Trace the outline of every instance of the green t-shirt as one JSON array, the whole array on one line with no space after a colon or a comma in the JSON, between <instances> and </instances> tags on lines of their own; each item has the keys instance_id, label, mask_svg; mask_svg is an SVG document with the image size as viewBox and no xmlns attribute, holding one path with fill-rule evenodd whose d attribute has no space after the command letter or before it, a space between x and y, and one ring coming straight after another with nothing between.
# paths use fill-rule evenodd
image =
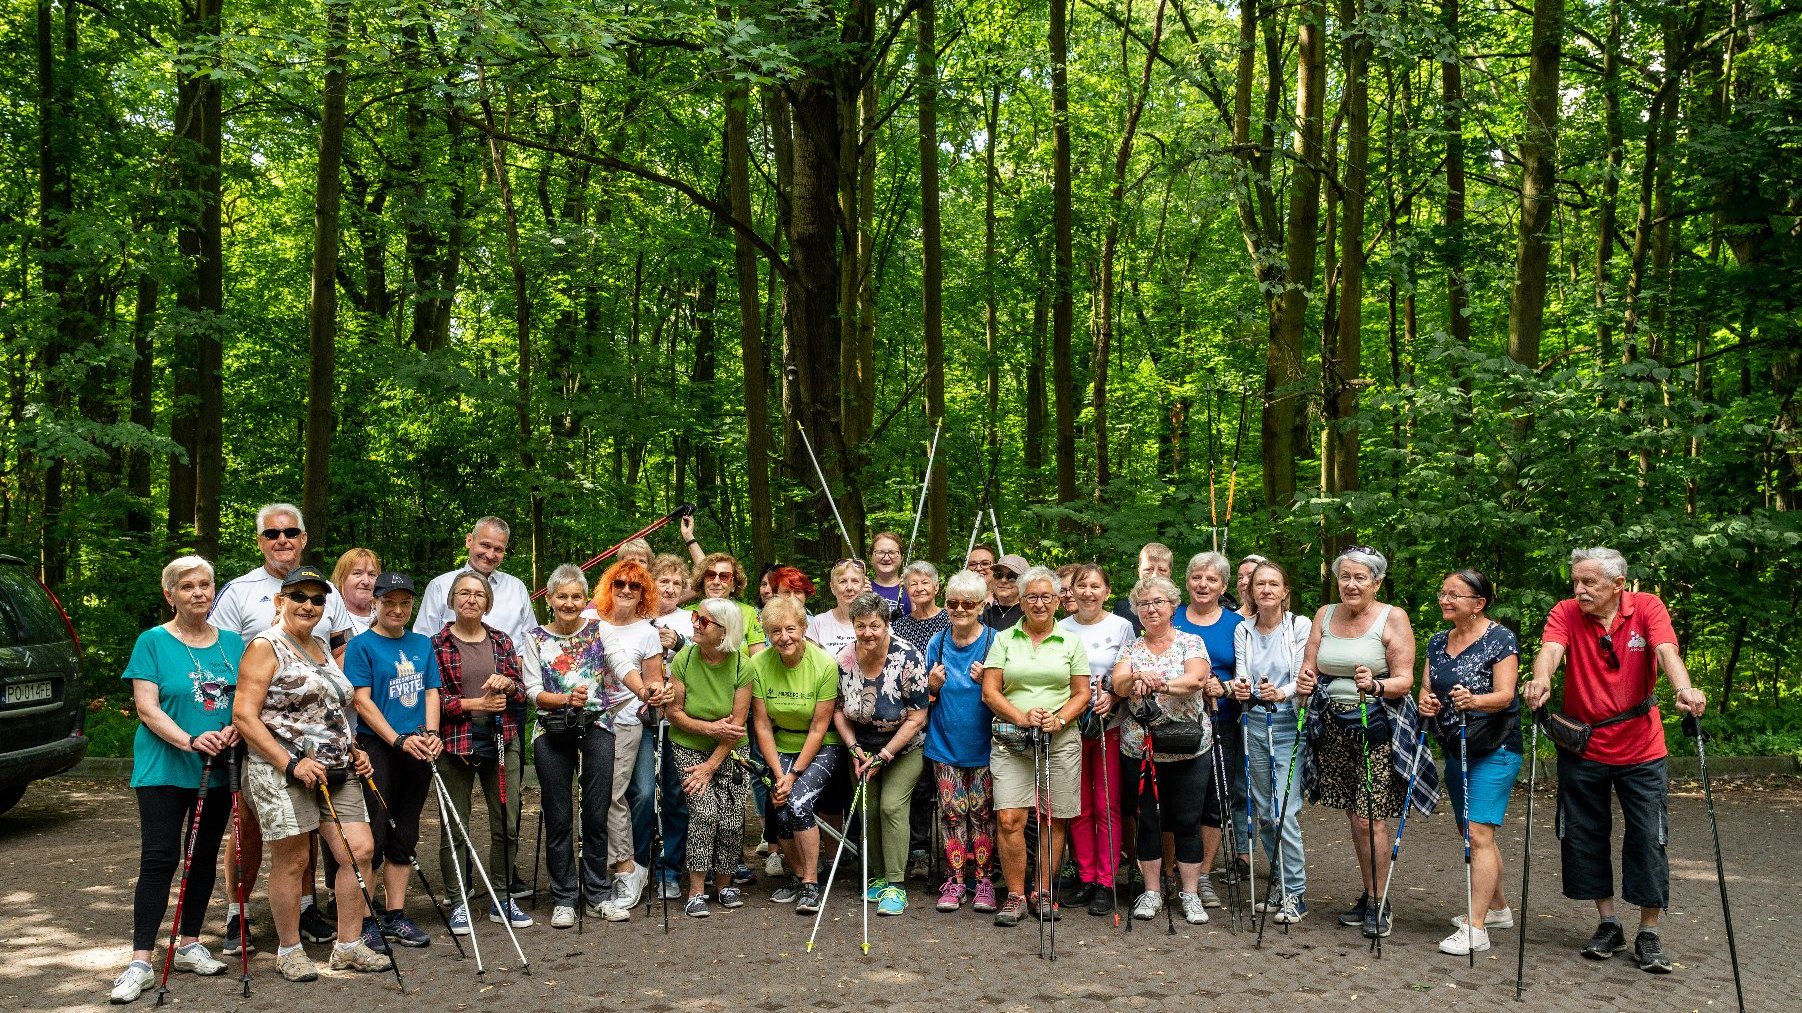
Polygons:
<instances>
[{"instance_id":1,"label":"green t-shirt","mask_svg":"<svg viewBox=\"0 0 1802 1013\"><path fill-rule=\"evenodd\" d=\"M725 657L719 665L708 665L697 646L690 643L675 655L670 670L674 678L685 687L683 710L696 720L713 721L730 716L736 689L752 684L752 667L741 651ZM709 736L682 730L672 723L669 733L674 742L687 748L711 753L719 741ZM746 739L741 738L734 746L743 745Z\"/></svg>"},{"instance_id":2,"label":"green t-shirt","mask_svg":"<svg viewBox=\"0 0 1802 1013\"><path fill-rule=\"evenodd\" d=\"M1053 710L1061 707L1071 699L1070 681L1073 676L1089 677L1090 673L1086 649L1080 637L1055 628L1034 648L1023 622L998 633L984 663L984 668L1002 669L1002 691L1008 701L1023 712L1038 707Z\"/></svg>"},{"instance_id":3,"label":"green t-shirt","mask_svg":"<svg viewBox=\"0 0 1802 1013\"><path fill-rule=\"evenodd\" d=\"M774 736L778 750L784 753L798 753L804 746L815 708L820 701L838 699L838 666L818 645L807 643L802 659L792 668L784 664L775 648L758 653L747 665L752 674L754 698L763 700L774 727ZM842 741L829 725L823 740L823 745L839 745Z\"/></svg>"}]
</instances>

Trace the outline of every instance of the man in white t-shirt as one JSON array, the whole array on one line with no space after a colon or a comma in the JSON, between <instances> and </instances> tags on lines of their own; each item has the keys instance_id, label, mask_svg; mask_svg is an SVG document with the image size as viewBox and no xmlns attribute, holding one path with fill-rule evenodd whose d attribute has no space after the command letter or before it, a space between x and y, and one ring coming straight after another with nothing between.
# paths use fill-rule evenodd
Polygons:
<instances>
[{"instance_id":1,"label":"man in white t-shirt","mask_svg":"<svg viewBox=\"0 0 1802 1013\"><path fill-rule=\"evenodd\" d=\"M530 600L530 593L523 581L497 569L506 557L510 540L510 527L498 517L487 516L476 521L465 540L468 555L466 565L439 575L430 582L421 596L413 630L429 637L436 635L453 619L448 596L456 576L468 569L481 574L489 580L493 593L492 607L484 619L486 624L507 634L518 651L525 652L527 633L538 624Z\"/></svg>"}]
</instances>

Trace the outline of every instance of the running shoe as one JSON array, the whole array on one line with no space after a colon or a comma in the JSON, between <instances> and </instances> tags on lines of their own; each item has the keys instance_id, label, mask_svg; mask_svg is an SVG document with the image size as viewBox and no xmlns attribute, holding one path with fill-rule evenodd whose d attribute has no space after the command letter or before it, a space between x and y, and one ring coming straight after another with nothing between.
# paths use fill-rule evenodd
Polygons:
<instances>
[{"instance_id":1,"label":"running shoe","mask_svg":"<svg viewBox=\"0 0 1802 1013\"><path fill-rule=\"evenodd\" d=\"M254 930L254 922L245 917L245 925L240 926L240 915L235 914L228 917L223 936L222 953L229 956L239 956L241 940L251 953L256 953L256 948L251 940Z\"/></svg>"},{"instance_id":2,"label":"running shoe","mask_svg":"<svg viewBox=\"0 0 1802 1013\"><path fill-rule=\"evenodd\" d=\"M947 879L941 887L936 905L937 910L943 912L955 912L961 908L966 892L964 884L955 879Z\"/></svg>"},{"instance_id":3,"label":"running shoe","mask_svg":"<svg viewBox=\"0 0 1802 1013\"><path fill-rule=\"evenodd\" d=\"M316 904L303 909L299 917L299 929L302 937L306 942L320 943L335 942L337 935L337 929L335 923L327 918Z\"/></svg>"},{"instance_id":4,"label":"running shoe","mask_svg":"<svg viewBox=\"0 0 1802 1013\"><path fill-rule=\"evenodd\" d=\"M907 906L907 896L905 890L900 886L889 885L882 892L877 902L877 915L882 916L898 916L905 913Z\"/></svg>"},{"instance_id":5,"label":"running shoe","mask_svg":"<svg viewBox=\"0 0 1802 1013\"><path fill-rule=\"evenodd\" d=\"M972 904L972 910L977 913L987 914L996 912L998 907L995 885L987 876L981 876L976 882Z\"/></svg>"},{"instance_id":6,"label":"running shoe","mask_svg":"<svg viewBox=\"0 0 1802 1013\"><path fill-rule=\"evenodd\" d=\"M373 952L384 952L384 926L378 917L364 917L361 924L361 939Z\"/></svg>"},{"instance_id":7,"label":"running shoe","mask_svg":"<svg viewBox=\"0 0 1802 1013\"><path fill-rule=\"evenodd\" d=\"M116 978L109 999L112 1004L125 1004L135 1001L155 978L155 971L150 963L134 959Z\"/></svg>"},{"instance_id":8,"label":"running shoe","mask_svg":"<svg viewBox=\"0 0 1802 1013\"><path fill-rule=\"evenodd\" d=\"M1105 917L1114 913L1116 906L1113 890L1098 889L1086 908L1090 916Z\"/></svg>"},{"instance_id":9,"label":"running shoe","mask_svg":"<svg viewBox=\"0 0 1802 1013\"><path fill-rule=\"evenodd\" d=\"M649 879L650 871L646 866L635 864L631 871L624 873L616 873L613 880L613 888L610 900L612 905L628 911L636 906L642 898L642 893Z\"/></svg>"},{"instance_id":10,"label":"running shoe","mask_svg":"<svg viewBox=\"0 0 1802 1013\"><path fill-rule=\"evenodd\" d=\"M683 896L683 890L676 876L671 874L662 877L660 881L658 899L680 900Z\"/></svg>"},{"instance_id":11,"label":"running shoe","mask_svg":"<svg viewBox=\"0 0 1802 1013\"><path fill-rule=\"evenodd\" d=\"M1611 958L1614 954L1627 948L1623 930L1617 921L1605 921L1600 923L1592 936L1580 951L1584 957L1594 960L1605 960Z\"/></svg>"},{"instance_id":12,"label":"running shoe","mask_svg":"<svg viewBox=\"0 0 1802 1013\"><path fill-rule=\"evenodd\" d=\"M568 905L558 905L553 908L550 924L553 929L566 929L575 926L577 920L575 907Z\"/></svg>"},{"instance_id":13,"label":"running shoe","mask_svg":"<svg viewBox=\"0 0 1802 1013\"><path fill-rule=\"evenodd\" d=\"M1365 922L1370 904L1370 899L1368 893L1361 893L1355 904L1338 915L1338 922L1344 926L1362 926Z\"/></svg>"},{"instance_id":14,"label":"running shoe","mask_svg":"<svg viewBox=\"0 0 1802 1013\"><path fill-rule=\"evenodd\" d=\"M1183 891L1178 891L1176 898L1185 922L1192 925L1205 924L1210 920L1200 895Z\"/></svg>"},{"instance_id":15,"label":"running shoe","mask_svg":"<svg viewBox=\"0 0 1802 1013\"><path fill-rule=\"evenodd\" d=\"M717 899L721 907L728 909L734 909L746 906L742 891L737 886L727 886L719 891Z\"/></svg>"},{"instance_id":16,"label":"running shoe","mask_svg":"<svg viewBox=\"0 0 1802 1013\"><path fill-rule=\"evenodd\" d=\"M383 933L390 941L406 947L415 948L428 946L432 938L411 920L403 911L388 911L384 919Z\"/></svg>"},{"instance_id":17,"label":"running shoe","mask_svg":"<svg viewBox=\"0 0 1802 1013\"><path fill-rule=\"evenodd\" d=\"M467 936L471 934L470 921L467 906L459 905L452 911L449 923L451 933L460 936Z\"/></svg>"},{"instance_id":18,"label":"running shoe","mask_svg":"<svg viewBox=\"0 0 1802 1013\"><path fill-rule=\"evenodd\" d=\"M1027 898L1023 895L1010 893L995 915L994 924L1000 927L1012 927L1017 925L1027 912Z\"/></svg>"},{"instance_id":19,"label":"running shoe","mask_svg":"<svg viewBox=\"0 0 1802 1013\"><path fill-rule=\"evenodd\" d=\"M684 905L683 912L686 916L694 918L708 918L711 913L708 906L706 895L703 893L690 896Z\"/></svg>"},{"instance_id":20,"label":"running shoe","mask_svg":"<svg viewBox=\"0 0 1802 1013\"><path fill-rule=\"evenodd\" d=\"M1672 969L1672 962L1662 949L1658 933L1641 929L1637 934L1634 943L1634 953L1638 967L1644 972L1657 974L1669 974Z\"/></svg>"},{"instance_id":21,"label":"running shoe","mask_svg":"<svg viewBox=\"0 0 1802 1013\"><path fill-rule=\"evenodd\" d=\"M1161 913L1163 905L1162 895L1156 891L1147 891L1140 894L1132 909L1131 916L1137 920L1149 920Z\"/></svg>"},{"instance_id":22,"label":"running shoe","mask_svg":"<svg viewBox=\"0 0 1802 1013\"><path fill-rule=\"evenodd\" d=\"M755 873L745 864L739 864L732 873L731 881L734 885L742 887L755 884L757 880Z\"/></svg>"},{"instance_id":23,"label":"running shoe","mask_svg":"<svg viewBox=\"0 0 1802 1013\"><path fill-rule=\"evenodd\" d=\"M1290 895L1285 897L1279 910L1272 916L1278 924L1296 924L1300 922L1306 917L1308 910L1306 903L1302 898L1296 895Z\"/></svg>"},{"instance_id":24,"label":"running shoe","mask_svg":"<svg viewBox=\"0 0 1802 1013\"><path fill-rule=\"evenodd\" d=\"M1037 905L1031 908L1030 912L1033 917L1043 917L1049 920L1061 920L1061 908L1054 902L1052 897L1035 890L1030 898L1031 905Z\"/></svg>"},{"instance_id":25,"label":"running shoe","mask_svg":"<svg viewBox=\"0 0 1802 1013\"><path fill-rule=\"evenodd\" d=\"M795 912L799 915L813 915L819 911L822 900L822 891L820 885L816 882L808 882L801 885L795 901Z\"/></svg>"},{"instance_id":26,"label":"running shoe","mask_svg":"<svg viewBox=\"0 0 1802 1013\"><path fill-rule=\"evenodd\" d=\"M318 979L317 966L305 952L303 947L297 944L293 950L283 954L278 947L276 958L276 966L282 977L291 982L310 982Z\"/></svg>"},{"instance_id":27,"label":"running shoe","mask_svg":"<svg viewBox=\"0 0 1802 1013\"><path fill-rule=\"evenodd\" d=\"M878 878L869 882L866 891L865 899L870 902L878 902L882 894L891 885L886 878Z\"/></svg>"},{"instance_id":28,"label":"running shoe","mask_svg":"<svg viewBox=\"0 0 1802 1013\"><path fill-rule=\"evenodd\" d=\"M523 911L510 897L504 900L504 908L491 904L489 915L489 921L496 923L506 922L515 928L531 927L534 923L534 919Z\"/></svg>"},{"instance_id":29,"label":"running shoe","mask_svg":"<svg viewBox=\"0 0 1802 1013\"><path fill-rule=\"evenodd\" d=\"M1221 899L1212 883L1210 875L1204 874L1199 878L1197 893L1206 908L1219 908L1223 906Z\"/></svg>"},{"instance_id":30,"label":"running shoe","mask_svg":"<svg viewBox=\"0 0 1802 1013\"><path fill-rule=\"evenodd\" d=\"M508 886L508 893L511 898L518 899L528 899L534 896L535 891L519 877L514 876Z\"/></svg>"},{"instance_id":31,"label":"running shoe","mask_svg":"<svg viewBox=\"0 0 1802 1013\"><path fill-rule=\"evenodd\" d=\"M800 893L803 884L798 877L792 876L774 889L771 898L772 902L779 904L794 903Z\"/></svg>"},{"instance_id":32,"label":"running shoe","mask_svg":"<svg viewBox=\"0 0 1802 1013\"><path fill-rule=\"evenodd\" d=\"M1511 908L1504 907L1498 910L1490 910L1485 913L1483 928L1488 929L1512 929L1515 923ZM1462 927L1466 921L1466 916L1461 913L1450 918L1450 923L1455 927Z\"/></svg>"},{"instance_id":33,"label":"running shoe","mask_svg":"<svg viewBox=\"0 0 1802 1013\"><path fill-rule=\"evenodd\" d=\"M1258 912L1275 912L1280 910L1284 897L1280 890L1271 889L1264 898L1253 905L1254 910Z\"/></svg>"},{"instance_id":34,"label":"running shoe","mask_svg":"<svg viewBox=\"0 0 1802 1013\"><path fill-rule=\"evenodd\" d=\"M197 941L179 947L176 951L172 962L173 970L192 973L202 976L210 976L220 974L226 970L226 964L212 956L208 949L201 943Z\"/></svg>"},{"instance_id":35,"label":"running shoe","mask_svg":"<svg viewBox=\"0 0 1802 1013\"><path fill-rule=\"evenodd\" d=\"M1463 956L1475 952L1481 952L1490 949L1491 944L1487 930L1479 928L1473 930L1462 925L1457 931L1440 941L1438 948L1439 952L1452 955Z\"/></svg>"},{"instance_id":36,"label":"running shoe","mask_svg":"<svg viewBox=\"0 0 1802 1013\"><path fill-rule=\"evenodd\" d=\"M1064 890L1061 903L1066 906L1075 907L1083 907L1089 904L1098 888L1095 884L1079 881Z\"/></svg>"},{"instance_id":37,"label":"running shoe","mask_svg":"<svg viewBox=\"0 0 1802 1013\"><path fill-rule=\"evenodd\" d=\"M334 944L328 963L329 969L334 971L347 969L365 973L384 972L390 970L392 966L391 957L371 949L364 940L360 939L348 949Z\"/></svg>"},{"instance_id":38,"label":"running shoe","mask_svg":"<svg viewBox=\"0 0 1802 1013\"><path fill-rule=\"evenodd\" d=\"M1387 937L1392 933L1392 905L1381 902L1367 906L1365 919L1361 931L1366 938Z\"/></svg>"}]
</instances>

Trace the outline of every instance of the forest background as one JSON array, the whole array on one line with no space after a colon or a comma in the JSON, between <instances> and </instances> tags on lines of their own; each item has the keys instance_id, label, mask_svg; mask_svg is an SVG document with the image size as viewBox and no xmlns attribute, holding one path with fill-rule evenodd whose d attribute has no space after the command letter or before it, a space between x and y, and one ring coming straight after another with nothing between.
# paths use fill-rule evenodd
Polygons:
<instances>
[{"instance_id":1,"label":"forest background","mask_svg":"<svg viewBox=\"0 0 1802 1013\"><path fill-rule=\"evenodd\" d=\"M992 502L1007 549L1039 562L1103 561L1124 593L1141 542L1271 553L1298 574L1298 609L1322 601L1321 561L1352 540L1376 544L1393 560L1388 594L1425 634L1440 625L1432 598L1446 570L1474 564L1498 579L1497 616L1522 629L1529 652L1577 544L1625 551L1635 580L1666 597L1728 752L1802 754L1797 641L1802 490L1802 8L1772 0L1248 0L784 0L720 4L570 0L0 0L0 321L0 550L33 560L73 612L85 643L96 752L123 751L131 723L117 676L135 633L160 618L159 567L188 548L217 560L223 580L255 565L253 510L270 499L302 502L319 563L357 544L422 577L454 565L470 520L492 512L514 523L509 570L532 582L693 499L707 547L822 568L884 527L908 530L923 481L929 489L915 557L959 561L979 505ZM799 436L804 425L850 534L844 545Z\"/></svg>"}]
</instances>

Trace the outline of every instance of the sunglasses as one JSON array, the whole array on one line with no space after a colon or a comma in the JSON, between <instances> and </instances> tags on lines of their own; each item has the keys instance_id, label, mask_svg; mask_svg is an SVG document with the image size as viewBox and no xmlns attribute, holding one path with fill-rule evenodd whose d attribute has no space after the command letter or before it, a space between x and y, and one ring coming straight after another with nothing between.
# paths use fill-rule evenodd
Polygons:
<instances>
[{"instance_id":1,"label":"sunglasses","mask_svg":"<svg viewBox=\"0 0 1802 1013\"><path fill-rule=\"evenodd\" d=\"M1354 545L1346 548L1341 554L1341 556L1351 553L1357 553L1371 555L1380 555L1376 549L1368 545Z\"/></svg>"},{"instance_id":2,"label":"sunglasses","mask_svg":"<svg viewBox=\"0 0 1802 1013\"><path fill-rule=\"evenodd\" d=\"M285 528L273 528L263 529L260 534L263 539L273 541L284 538L290 540L298 539L305 531L300 527L287 527Z\"/></svg>"},{"instance_id":3,"label":"sunglasses","mask_svg":"<svg viewBox=\"0 0 1802 1013\"><path fill-rule=\"evenodd\" d=\"M1598 643L1605 655L1609 667L1615 669L1621 668L1621 662L1615 650L1611 633L1598 636Z\"/></svg>"},{"instance_id":4,"label":"sunglasses","mask_svg":"<svg viewBox=\"0 0 1802 1013\"><path fill-rule=\"evenodd\" d=\"M991 570L991 574L995 580L1011 582L1017 580L1017 576L1010 571L1000 568L995 568Z\"/></svg>"},{"instance_id":5,"label":"sunglasses","mask_svg":"<svg viewBox=\"0 0 1802 1013\"><path fill-rule=\"evenodd\" d=\"M736 576L734 571L726 570L712 570L704 573L704 578L709 580L730 581L734 580Z\"/></svg>"},{"instance_id":6,"label":"sunglasses","mask_svg":"<svg viewBox=\"0 0 1802 1013\"><path fill-rule=\"evenodd\" d=\"M715 621L696 611L692 617L693 626L697 630L702 630L721 625Z\"/></svg>"},{"instance_id":7,"label":"sunglasses","mask_svg":"<svg viewBox=\"0 0 1802 1013\"><path fill-rule=\"evenodd\" d=\"M324 607L329 597L325 593L309 594L295 590L283 593L283 597L297 604L310 604L316 607Z\"/></svg>"},{"instance_id":8,"label":"sunglasses","mask_svg":"<svg viewBox=\"0 0 1802 1013\"><path fill-rule=\"evenodd\" d=\"M640 582L621 579L615 579L611 581L612 590L617 591L631 590L634 593L642 593L644 588Z\"/></svg>"},{"instance_id":9,"label":"sunglasses","mask_svg":"<svg viewBox=\"0 0 1802 1013\"><path fill-rule=\"evenodd\" d=\"M852 558L836 560L834 566L850 565L854 565L860 569L866 568L863 560Z\"/></svg>"},{"instance_id":10,"label":"sunglasses","mask_svg":"<svg viewBox=\"0 0 1802 1013\"><path fill-rule=\"evenodd\" d=\"M974 611L982 608L983 602L971 600L948 600L944 603L947 609L961 611Z\"/></svg>"}]
</instances>

